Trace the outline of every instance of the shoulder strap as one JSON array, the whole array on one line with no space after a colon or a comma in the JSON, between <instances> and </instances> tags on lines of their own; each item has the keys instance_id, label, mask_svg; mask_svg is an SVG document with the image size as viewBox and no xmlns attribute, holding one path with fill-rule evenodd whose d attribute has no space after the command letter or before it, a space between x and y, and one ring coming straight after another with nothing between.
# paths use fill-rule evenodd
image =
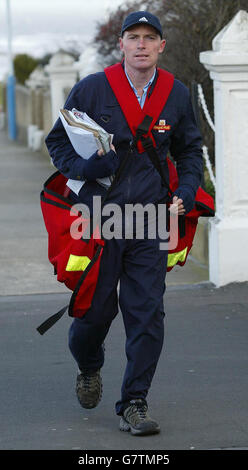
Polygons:
<instances>
[{"instance_id":1,"label":"shoulder strap","mask_svg":"<svg viewBox=\"0 0 248 470\"><path fill-rule=\"evenodd\" d=\"M144 135L149 125L149 123L152 118L148 116L145 116L144 120L138 128L137 133L137 138L141 140L142 144L152 163L160 175L162 180L162 184L166 187L168 191L168 195L170 199L170 202L172 202L173 194L169 184L166 179L165 174L155 147L153 145L151 138ZM185 215L180 215L178 219L178 225L180 238L184 237L186 233L185 220Z\"/></svg>"},{"instance_id":2,"label":"shoulder strap","mask_svg":"<svg viewBox=\"0 0 248 470\"><path fill-rule=\"evenodd\" d=\"M121 108L132 133L135 137L139 125L142 123L146 115L152 116L147 133L152 140L154 146L155 142L151 132L157 120L163 109L171 91L174 83L174 76L165 70L158 68L158 75L157 80L150 97L148 92L145 104L142 110L135 95L129 83L122 66L121 63L105 68L104 72L111 87ZM145 151L144 150L139 142L138 148L139 152Z\"/></svg>"},{"instance_id":3,"label":"shoulder strap","mask_svg":"<svg viewBox=\"0 0 248 470\"><path fill-rule=\"evenodd\" d=\"M158 155L156 149L153 145L152 139L148 136L146 136L152 119L152 117L146 115L143 121L138 127L136 134L133 141L133 145L137 146L138 142L141 142L144 149L148 155L152 163L160 175L164 186L167 188L169 197L172 198L172 191L169 184L166 179L163 168Z\"/></svg>"},{"instance_id":4,"label":"shoulder strap","mask_svg":"<svg viewBox=\"0 0 248 470\"><path fill-rule=\"evenodd\" d=\"M153 164L159 173L165 186L168 190L169 195L171 198L172 192L168 183L166 180L162 166L156 151L154 138L151 132L166 103L174 83L174 76L165 70L158 68L158 74L156 83L149 98L149 92L142 110L135 95L129 83L121 63L105 68L104 72L111 87L120 105L134 138L133 142L139 151L146 151Z\"/></svg>"}]
</instances>

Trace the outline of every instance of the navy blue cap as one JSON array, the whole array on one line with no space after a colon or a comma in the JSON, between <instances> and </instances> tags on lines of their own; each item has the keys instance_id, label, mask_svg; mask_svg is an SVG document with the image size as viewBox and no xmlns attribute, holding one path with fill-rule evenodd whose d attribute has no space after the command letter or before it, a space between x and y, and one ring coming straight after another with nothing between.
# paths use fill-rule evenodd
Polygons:
<instances>
[{"instance_id":1,"label":"navy blue cap","mask_svg":"<svg viewBox=\"0 0 248 470\"><path fill-rule=\"evenodd\" d=\"M124 33L124 32L132 26L140 24L144 24L149 25L156 29L159 34L162 37L163 36L161 23L160 22L158 18L154 15L146 11L138 11L130 14L126 17L122 25L121 34L122 37Z\"/></svg>"}]
</instances>

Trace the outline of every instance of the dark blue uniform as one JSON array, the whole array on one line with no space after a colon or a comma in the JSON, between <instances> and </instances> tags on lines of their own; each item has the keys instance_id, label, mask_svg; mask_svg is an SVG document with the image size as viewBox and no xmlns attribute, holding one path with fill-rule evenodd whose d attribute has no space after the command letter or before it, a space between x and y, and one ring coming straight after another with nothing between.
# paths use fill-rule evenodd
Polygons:
<instances>
[{"instance_id":1,"label":"dark blue uniform","mask_svg":"<svg viewBox=\"0 0 248 470\"><path fill-rule=\"evenodd\" d=\"M70 329L69 338L70 349L80 368L92 370L101 368L104 360L102 344L112 322L118 311L118 299L123 317L127 337L126 344L127 365L123 381L121 399L116 405L116 414L122 414L124 405L131 399L140 398L145 399L153 377L163 344L164 332L163 321L164 317L163 298L165 287L167 252L159 249L160 238L148 239L148 227L145 226L145 239L107 239L103 254L97 286L91 308L82 319L75 319ZM117 167L128 151L132 135L121 109L104 73L89 75L74 86L65 104L65 108L70 109L75 108L86 113L109 132L114 135L113 143L116 149L117 157L112 150L108 156L113 163L113 167L99 168L96 153L92 158L93 163L90 168L88 161L78 156L71 145L59 119L46 139L46 143L53 162L57 169L68 178L81 180L88 179L77 196L73 196L74 202L82 202L92 209L92 195L105 195L105 189L94 180L111 173L112 169ZM165 159L169 150L176 162L179 179L179 186L175 194L182 198L187 213L192 209L195 195L201 181L202 163L201 137L196 126L188 89L179 81L175 79L172 91L158 120L165 120L170 129L164 132L153 131L159 157L167 173ZM159 203L166 200L167 190L161 183L161 179L146 153L134 152L118 186L113 190L108 201L118 204L122 207L128 203L137 204ZM118 282L120 282L119 300L117 293Z\"/></svg>"}]
</instances>

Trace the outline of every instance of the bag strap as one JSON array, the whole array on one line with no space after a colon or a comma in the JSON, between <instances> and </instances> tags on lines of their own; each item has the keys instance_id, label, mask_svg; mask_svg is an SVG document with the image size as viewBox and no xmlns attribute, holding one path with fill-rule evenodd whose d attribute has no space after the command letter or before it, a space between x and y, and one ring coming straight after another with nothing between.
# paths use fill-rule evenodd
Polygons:
<instances>
[{"instance_id":1,"label":"bag strap","mask_svg":"<svg viewBox=\"0 0 248 470\"><path fill-rule=\"evenodd\" d=\"M141 141L142 145L144 149L148 155L152 163L155 167L160 175L164 186L167 188L169 197L172 198L172 191L166 177L155 147L154 146L152 140L149 136L145 136L148 132L151 123L153 119L150 115L146 115L142 122L138 127L136 135L133 140L133 146L137 146L138 141Z\"/></svg>"},{"instance_id":2,"label":"bag strap","mask_svg":"<svg viewBox=\"0 0 248 470\"><path fill-rule=\"evenodd\" d=\"M64 307L59 311L53 315L51 316L36 328L40 335L42 335L56 323L64 314L68 308L68 305L67 305Z\"/></svg>"},{"instance_id":3,"label":"bag strap","mask_svg":"<svg viewBox=\"0 0 248 470\"><path fill-rule=\"evenodd\" d=\"M133 145L136 146L139 139L141 141L142 145L155 168L156 168L161 177L163 185L167 188L169 198L172 203L173 193L167 180L165 176L163 168L155 147L154 146L152 140L149 136L145 136L147 133L147 128L149 128L152 119L150 116L146 115L140 126L138 127L136 135L133 141ZM186 233L185 220L185 214L178 216L178 223L180 238L184 237Z\"/></svg>"},{"instance_id":4,"label":"bag strap","mask_svg":"<svg viewBox=\"0 0 248 470\"><path fill-rule=\"evenodd\" d=\"M142 123L146 115L152 116L149 127L146 133L150 136L155 146L155 141L152 134L152 130L165 105L173 87L174 81L174 76L170 73L160 68L157 69L157 73L156 80L151 87L147 95L143 109L141 108L135 95L129 83L121 63L118 63L104 69L105 74L111 88L119 104L134 138L136 136L140 123ZM137 144L137 149L139 153L145 152L140 141Z\"/></svg>"}]
</instances>

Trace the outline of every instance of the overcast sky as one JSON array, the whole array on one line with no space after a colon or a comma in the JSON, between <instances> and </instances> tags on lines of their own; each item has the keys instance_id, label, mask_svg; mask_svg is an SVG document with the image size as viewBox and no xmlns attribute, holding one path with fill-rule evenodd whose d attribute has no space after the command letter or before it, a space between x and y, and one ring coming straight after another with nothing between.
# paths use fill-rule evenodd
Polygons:
<instances>
[{"instance_id":1,"label":"overcast sky","mask_svg":"<svg viewBox=\"0 0 248 470\"><path fill-rule=\"evenodd\" d=\"M68 44L68 36L77 41L83 52L84 45L91 41L94 36L96 29L96 23L107 18L109 12L115 10L119 5L127 3L123 0L10 0L12 27L12 49L13 55L20 53L26 53L37 57L41 57L47 53L53 53L64 46ZM5 76L7 68L7 29L6 0L0 0L0 79Z\"/></svg>"},{"instance_id":2,"label":"overcast sky","mask_svg":"<svg viewBox=\"0 0 248 470\"><path fill-rule=\"evenodd\" d=\"M106 18L108 11L113 10L121 4L125 4L125 0L10 0L12 19L13 40L19 36L40 34L41 33L73 33L83 35L88 38L93 36L95 28L96 22ZM0 0L0 37L5 39L7 34L6 17L6 0Z\"/></svg>"},{"instance_id":3,"label":"overcast sky","mask_svg":"<svg viewBox=\"0 0 248 470\"><path fill-rule=\"evenodd\" d=\"M115 9L118 5L127 3L124 0L9 0L11 7L13 27L13 31L17 34L23 34L35 32L61 32L61 28L67 31L74 30L78 32L86 31L89 33L94 28L96 20L101 20L105 18L108 9ZM0 0L0 34L6 33L6 0Z\"/></svg>"},{"instance_id":4,"label":"overcast sky","mask_svg":"<svg viewBox=\"0 0 248 470\"><path fill-rule=\"evenodd\" d=\"M36 31L41 32L61 32L61 28L65 28L69 32L72 28L78 32L84 30L90 32L94 27L95 21L100 20L105 17L108 9L114 9L122 3L125 3L125 0L9 0L11 6L13 29L16 34L22 34L31 33ZM3 34L6 29L5 19L6 13L6 0L0 0L0 34Z\"/></svg>"}]
</instances>

